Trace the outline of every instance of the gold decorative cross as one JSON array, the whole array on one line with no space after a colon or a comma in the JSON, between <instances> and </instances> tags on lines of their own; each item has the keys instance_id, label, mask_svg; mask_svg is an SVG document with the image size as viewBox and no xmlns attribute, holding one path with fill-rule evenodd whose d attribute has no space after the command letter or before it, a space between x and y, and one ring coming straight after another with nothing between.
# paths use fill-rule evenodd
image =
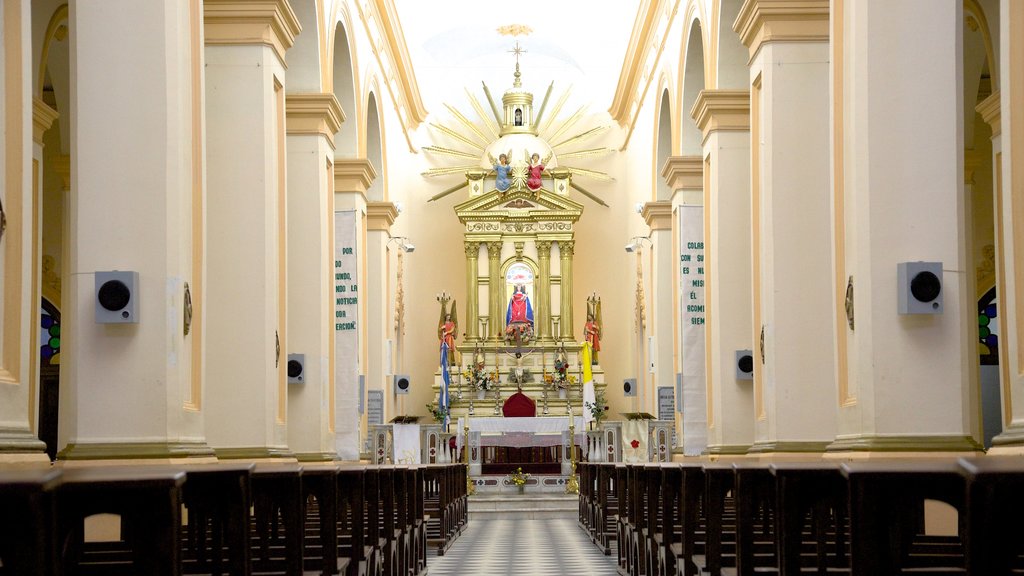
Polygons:
<instances>
[{"instance_id":1,"label":"gold decorative cross","mask_svg":"<svg viewBox=\"0 0 1024 576\"><path fill-rule=\"evenodd\" d=\"M515 47L508 53L513 53L516 57L516 64L519 65L519 58L522 53L529 52L522 48L517 41Z\"/></svg>"}]
</instances>

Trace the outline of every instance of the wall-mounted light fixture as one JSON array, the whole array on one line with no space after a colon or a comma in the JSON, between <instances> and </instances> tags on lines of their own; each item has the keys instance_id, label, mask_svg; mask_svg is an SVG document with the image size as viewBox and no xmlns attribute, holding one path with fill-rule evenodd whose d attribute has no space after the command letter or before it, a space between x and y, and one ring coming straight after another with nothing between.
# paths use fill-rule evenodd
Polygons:
<instances>
[{"instance_id":1,"label":"wall-mounted light fixture","mask_svg":"<svg viewBox=\"0 0 1024 576\"><path fill-rule=\"evenodd\" d=\"M653 242L648 238L644 236L634 236L625 246L625 251L628 253L633 253L640 249L643 243L643 242L647 242L649 246L653 246Z\"/></svg>"}]
</instances>

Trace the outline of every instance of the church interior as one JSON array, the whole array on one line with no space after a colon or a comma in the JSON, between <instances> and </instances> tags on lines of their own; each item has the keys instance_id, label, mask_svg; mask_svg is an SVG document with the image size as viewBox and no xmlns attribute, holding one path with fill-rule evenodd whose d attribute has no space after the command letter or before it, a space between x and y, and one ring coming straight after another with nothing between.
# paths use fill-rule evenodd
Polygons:
<instances>
[{"instance_id":1,"label":"church interior","mask_svg":"<svg viewBox=\"0 0 1024 576\"><path fill-rule=\"evenodd\" d=\"M0 12L0 175L0 576L82 574L259 574L377 576L514 573L657 575L775 574L1024 574L1024 542L1015 534L1024 510L1024 3L1019 0L571 0L503 5L465 0L4 0Z\"/></svg>"}]
</instances>

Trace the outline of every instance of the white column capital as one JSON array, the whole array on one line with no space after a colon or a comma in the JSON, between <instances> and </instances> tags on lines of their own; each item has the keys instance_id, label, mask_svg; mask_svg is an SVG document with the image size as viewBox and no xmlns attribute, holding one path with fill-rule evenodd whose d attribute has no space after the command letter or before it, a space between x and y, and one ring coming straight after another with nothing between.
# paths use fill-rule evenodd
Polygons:
<instances>
[{"instance_id":1,"label":"white column capital","mask_svg":"<svg viewBox=\"0 0 1024 576\"><path fill-rule=\"evenodd\" d=\"M653 201L645 203L642 209L641 214L647 224L652 232L662 230L671 230L672 224L672 202L664 199L663 201Z\"/></svg>"},{"instance_id":2,"label":"white column capital","mask_svg":"<svg viewBox=\"0 0 1024 576\"><path fill-rule=\"evenodd\" d=\"M204 37L206 45L267 45L273 49L283 64L285 61L285 53L293 44L301 29L298 19L287 0L204 0L203 5L204 27Z\"/></svg>"},{"instance_id":3,"label":"white column capital","mask_svg":"<svg viewBox=\"0 0 1024 576\"><path fill-rule=\"evenodd\" d=\"M700 91L690 112L697 126L702 132L702 137L705 142L711 132L720 130L741 131L750 131L750 95L748 90L705 89Z\"/></svg>"},{"instance_id":4,"label":"white column capital","mask_svg":"<svg viewBox=\"0 0 1024 576\"><path fill-rule=\"evenodd\" d=\"M367 225L367 231L379 231L390 232L390 228L398 216L398 212L394 203L386 201L369 201L366 203Z\"/></svg>"},{"instance_id":5,"label":"white column capital","mask_svg":"<svg viewBox=\"0 0 1024 576\"><path fill-rule=\"evenodd\" d=\"M354 158L350 159L335 159L334 165L335 193L357 193L364 196L377 175L375 170L371 163L366 158Z\"/></svg>"},{"instance_id":6,"label":"white column capital","mask_svg":"<svg viewBox=\"0 0 1024 576\"><path fill-rule=\"evenodd\" d=\"M301 94L286 94L286 130L289 135L294 134L321 135L325 137L332 147L334 147L334 134L337 133L346 118L335 95L331 93L301 93Z\"/></svg>"},{"instance_id":7,"label":"white column capital","mask_svg":"<svg viewBox=\"0 0 1024 576\"><path fill-rule=\"evenodd\" d=\"M978 104L975 108L978 113L982 116L983 120L991 126L993 138L1001 134L1001 94L1000 90L996 90Z\"/></svg>"},{"instance_id":8,"label":"white column capital","mask_svg":"<svg viewBox=\"0 0 1024 576\"><path fill-rule=\"evenodd\" d=\"M51 107L38 97L33 97L33 141L38 144L42 143L43 134L51 127L53 122L59 117L59 112Z\"/></svg>"},{"instance_id":9,"label":"white column capital","mask_svg":"<svg viewBox=\"0 0 1024 576\"><path fill-rule=\"evenodd\" d=\"M757 53L763 43L780 41L787 42L827 42L829 38L829 0L745 0L733 25L733 29L748 48L751 59Z\"/></svg>"},{"instance_id":10,"label":"white column capital","mask_svg":"<svg viewBox=\"0 0 1024 576\"><path fill-rule=\"evenodd\" d=\"M703 159L698 155L692 156L669 156L661 170L661 175L666 181L671 190L690 189L703 189Z\"/></svg>"}]
</instances>

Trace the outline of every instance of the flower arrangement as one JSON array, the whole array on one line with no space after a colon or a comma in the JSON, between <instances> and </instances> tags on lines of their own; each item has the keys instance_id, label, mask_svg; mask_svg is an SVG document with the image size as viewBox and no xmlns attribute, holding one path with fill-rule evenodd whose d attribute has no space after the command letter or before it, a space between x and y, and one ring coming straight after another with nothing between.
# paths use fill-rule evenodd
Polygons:
<instances>
[{"instance_id":1,"label":"flower arrangement","mask_svg":"<svg viewBox=\"0 0 1024 576\"><path fill-rule=\"evenodd\" d=\"M514 322L507 325L505 331L504 338L507 343L513 343L526 344L533 340L534 336L534 328L531 323L521 322Z\"/></svg>"},{"instance_id":2,"label":"flower arrangement","mask_svg":"<svg viewBox=\"0 0 1024 576\"><path fill-rule=\"evenodd\" d=\"M497 371L489 372L486 369L485 363L481 361L473 363L467 365L463 375L467 382L474 390L481 391L491 390L498 379Z\"/></svg>"},{"instance_id":3,"label":"flower arrangement","mask_svg":"<svg viewBox=\"0 0 1024 576\"><path fill-rule=\"evenodd\" d=\"M445 406L436 405L432 403L426 405L426 407L432 416L435 422L443 422L450 413L449 408Z\"/></svg>"},{"instance_id":4,"label":"flower arrangement","mask_svg":"<svg viewBox=\"0 0 1024 576\"><path fill-rule=\"evenodd\" d=\"M567 389L571 386L576 383L576 376L568 374L569 365L567 360L562 357L556 357L554 364L554 371L550 374L545 374L544 379L546 384L553 387L561 389Z\"/></svg>"},{"instance_id":5,"label":"flower arrangement","mask_svg":"<svg viewBox=\"0 0 1024 576\"><path fill-rule=\"evenodd\" d=\"M605 405L605 401L604 392L596 392L594 403L586 402L584 404L585 409L589 410L594 422L599 424L606 416L609 407Z\"/></svg>"},{"instance_id":6,"label":"flower arrangement","mask_svg":"<svg viewBox=\"0 0 1024 576\"><path fill-rule=\"evenodd\" d=\"M527 481L530 477L530 473L524 473L521 467L518 467L516 471L508 475L507 478L508 483L512 484L519 488L523 488L526 485Z\"/></svg>"}]
</instances>

